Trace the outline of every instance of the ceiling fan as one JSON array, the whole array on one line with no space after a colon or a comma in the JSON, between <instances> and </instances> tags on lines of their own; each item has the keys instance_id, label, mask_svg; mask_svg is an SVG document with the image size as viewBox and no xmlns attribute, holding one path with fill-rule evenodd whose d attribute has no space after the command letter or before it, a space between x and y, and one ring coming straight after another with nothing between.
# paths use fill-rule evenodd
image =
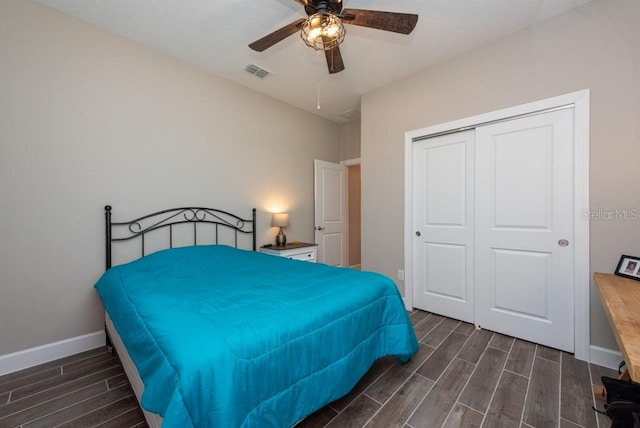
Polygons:
<instances>
[{"instance_id":1,"label":"ceiling fan","mask_svg":"<svg viewBox=\"0 0 640 428\"><path fill-rule=\"evenodd\" d=\"M342 0L294 0L303 5L308 19L299 19L249 44L250 49L261 52L299 31L302 38L307 45L315 49L324 51L330 75L345 69L340 51L339 45L344 39L345 34L344 23L404 34L410 34L417 24L418 15L413 14L357 9L343 9Z\"/></svg>"}]
</instances>

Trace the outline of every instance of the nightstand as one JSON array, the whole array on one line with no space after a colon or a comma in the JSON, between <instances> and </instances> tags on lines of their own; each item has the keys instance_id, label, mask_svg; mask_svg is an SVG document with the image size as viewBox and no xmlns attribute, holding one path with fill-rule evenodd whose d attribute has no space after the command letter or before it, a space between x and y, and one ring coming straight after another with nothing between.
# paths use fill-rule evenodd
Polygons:
<instances>
[{"instance_id":1,"label":"nightstand","mask_svg":"<svg viewBox=\"0 0 640 428\"><path fill-rule=\"evenodd\" d=\"M317 244L305 243L299 242L301 243L293 243L280 246L275 245L268 247L261 247L260 250L263 253L270 254L276 256L289 258L290 259L301 260L315 263L317 259L317 252L316 250Z\"/></svg>"}]
</instances>

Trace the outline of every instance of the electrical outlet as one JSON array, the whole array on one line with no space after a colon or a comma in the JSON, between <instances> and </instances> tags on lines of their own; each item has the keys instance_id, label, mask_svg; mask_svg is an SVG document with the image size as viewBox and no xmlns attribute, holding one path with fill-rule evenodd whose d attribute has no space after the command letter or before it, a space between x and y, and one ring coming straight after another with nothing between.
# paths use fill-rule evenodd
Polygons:
<instances>
[{"instance_id":1,"label":"electrical outlet","mask_svg":"<svg viewBox=\"0 0 640 428\"><path fill-rule=\"evenodd\" d=\"M404 281L405 279L405 274L404 270L400 269L398 269L397 272L397 279L400 280Z\"/></svg>"}]
</instances>

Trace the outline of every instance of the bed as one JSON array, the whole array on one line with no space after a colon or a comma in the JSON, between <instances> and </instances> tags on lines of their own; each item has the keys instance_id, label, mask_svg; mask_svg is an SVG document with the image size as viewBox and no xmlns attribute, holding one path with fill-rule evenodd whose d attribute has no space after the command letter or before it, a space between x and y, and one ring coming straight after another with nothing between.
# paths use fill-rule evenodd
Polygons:
<instances>
[{"instance_id":1,"label":"bed","mask_svg":"<svg viewBox=\"0 0 640 428\"><path fill-rule=\"evenodd\" d=\"M383 275L278 257L256 252L255 209L249 219L211 208L191 207L166 210L125 222L112 222L110 206L105 209L107 252L107 269L95 286L104 304L107 334L121 359L150 426L169 427L288 427L349 392L378 358L392 355L406 363L418 349L414 332L395 284ZM134 240L142 241L140 258L113 267L113 244ZM168 249L149 251L149 235L161 230L168 231ZM185 227L193 230L193 242L189 245L175 246L176 229ZM214 241L203 243L199 235L206 226L213 230L205 233ZM124 228L124 234L115 233L118 228Z\"/></svg>"}]
</instances>

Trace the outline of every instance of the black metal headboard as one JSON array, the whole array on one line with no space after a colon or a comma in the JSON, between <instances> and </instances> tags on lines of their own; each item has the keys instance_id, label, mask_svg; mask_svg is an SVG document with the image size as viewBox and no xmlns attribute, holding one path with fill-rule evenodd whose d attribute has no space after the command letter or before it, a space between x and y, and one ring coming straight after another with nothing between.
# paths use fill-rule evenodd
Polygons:
<instances>
[{"instance_id":1,"label":"black metal headboard","mask_svg":"<svg viewBox=\"0 0 640 428\"><path fill-rule=\"evenodd\" d=\"M214 224L215 243L218 244L219 228L234 230L236 249L238 245L238 234L252 234L252 250L256 251L256 208L252 209L251 219L245 219L225 211L211 208L199 207L186 207L169 209L156 212L125 222L112 222L111 217L112 206L106 204L105 209L106 233L106 268L109 269L112 265L112 243L118 241L127 241L137 238L141 238L141 255L145 256L145 234L163 228L168 228L169 238L169 248L173 248L173 234L174 226L182 224L193 224L193 244L197 245L197 224ZM123 234L113 237L116 230Z\"/></svg>"}]
</instances>

